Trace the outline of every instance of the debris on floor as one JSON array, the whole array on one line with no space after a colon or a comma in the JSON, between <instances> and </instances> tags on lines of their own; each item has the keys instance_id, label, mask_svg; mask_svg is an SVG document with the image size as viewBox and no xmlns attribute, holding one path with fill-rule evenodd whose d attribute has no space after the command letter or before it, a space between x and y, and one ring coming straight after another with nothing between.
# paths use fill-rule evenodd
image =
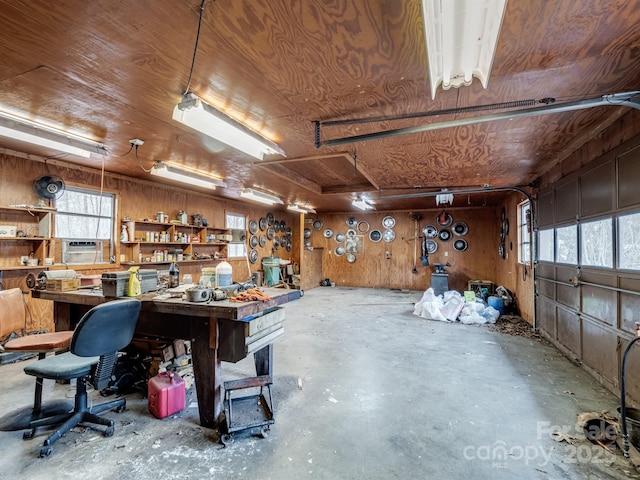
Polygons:
<instances>
[{"instance_id":1,"label":"debris on floor","mask_svg":"<svg viewBox=\"0 0 640 480\"><path fill-rule=\"evenodd\" d=\"M528 338L540 338L540 335L534 331L531 325L521 317L517 315L501 315L495 323L487 326L492 330L500 333Z\"/></svg>"}]
</instances>

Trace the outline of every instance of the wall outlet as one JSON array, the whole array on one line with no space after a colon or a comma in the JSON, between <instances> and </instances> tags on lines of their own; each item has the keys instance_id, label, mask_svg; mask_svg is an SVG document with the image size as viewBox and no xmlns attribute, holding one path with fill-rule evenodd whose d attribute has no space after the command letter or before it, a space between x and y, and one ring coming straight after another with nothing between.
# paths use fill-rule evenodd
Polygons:
<instances>
[{"instance_id":1,"label":"wall outlet","mask_svg":"<svg viewBox=\"0 0 640 480\"><path fill-rule=\"evenodd\" d=\"M391 252L387 251L385 253L386 259L390 259L392 255Z\"/></svg>"},{"instance_id":2,"label":"wall outlet","mask_svg":"<svg viewBox=\"0 0 640 480\"><path fill-rule=\"evenodd\" d=\"M444 254L445 257L448 257L448 251L445 251Z\"/></svg>"}]
</instances>

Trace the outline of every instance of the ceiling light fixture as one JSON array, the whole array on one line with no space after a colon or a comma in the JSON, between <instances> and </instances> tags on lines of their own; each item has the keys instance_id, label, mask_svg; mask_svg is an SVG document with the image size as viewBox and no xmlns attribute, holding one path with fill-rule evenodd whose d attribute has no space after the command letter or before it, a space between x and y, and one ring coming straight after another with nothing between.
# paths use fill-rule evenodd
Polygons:
<instances>
[{"instance_id":1,"label":"ceiling light fixture","mask_svg":"<svg viewBox=\"0 0 640 480\"><path fill-rule=\"evenodd\" d=\"M307 207L296 204L291 204L286 208L290 211L292 211L300 213L309 214L309 213L316 214L316 210L310 207Z\"/></svg>"},{"instance_id":2,"label":"ceiling light fixture","mask_svg":"<svg viewBox=\"0 0 640 480\"><path fill-rule=\"evenodd\" d=\"M250 188L246 188L241 191L240 196L245 199L269 205L278 204L285 204L279 197L260 191Z\"/></svg>"},{"instance_id":3,"label":"ceiling light fixture","mask_svg":"<svg viewBox=\"0 0 640 480\"><path fill-rule=\"evenodd\" d=\"M156 161L152 167L150 172L151 174L189 184L194 186L198 186L211 189L215 189L217 186L226 187L226 183L221 179L214 177L167 164L161 161Z\"/></svg>"},{"instance_id":4,"label":"ceiling light fixture","mask_svg":"<svg viewBox=\"0 0 640 480\"><path fill-rule=\"evenodd\" d=\"M173 119L208 136L258 159L262 160L265 154L277 153L285 157L285 152L276 144L220 111L209 105L194 94L190 93L183 97L183 101L174 107L173 114Z\"/></svg>"},{"instance_id":5,"label":"ceiling light fixture","mask_svg":"<svg viewBox=\"0 0 640 480\"><path fill-rule=\"evenodd\" d=\"M25 119L16 116L6 112L0 112L0 136L9 138L57 150L63 152L84 157L89 159L91 153L103 155L107 155L107 151L102 144L79 136Z\"/></svg>"},{"instance_id":6,"label":"ceiling light fixture","mask_svg":"<svg viewBox=\"0 0 640 480\"><path fill-rule=\"evenodd\" d=\"M440 84L444 90L454 87L467 86L471 84L474 77L478 78L484 88L486 88L506 7L507 0L422 0L422 5L432 98L435 98L436 89Z\"/></svg>"},{"instance_id":7,"label":"ceiling light fixture","mask_svg":"<svg viewBox=\"0 0 640 480\"><path fill-rule=\"evenodd\" d=\"M359 209L364 211L365 210L374 209L375 211L375 208L371 203L369 200L362 198L358 197L360 198L357 198L352 201L352 205Z\"/></svg>"}]
</instances>

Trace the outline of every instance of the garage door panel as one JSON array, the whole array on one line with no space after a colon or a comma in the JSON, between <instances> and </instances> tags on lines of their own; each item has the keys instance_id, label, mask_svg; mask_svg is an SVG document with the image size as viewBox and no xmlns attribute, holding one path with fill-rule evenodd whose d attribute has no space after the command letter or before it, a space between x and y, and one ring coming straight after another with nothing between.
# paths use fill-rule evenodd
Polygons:
<instances>
[{"instance_id":1,"label":"garage door panel","mask_svg":"<svg viewBox=\"0 0 640 480\"><path fill-rule=\"evenodd\" d=\"M554 340L557 338L556 333L556 308L553 302L543 297L540 297L537 303L538 307L538 311L537 320L538 328L547 333L547 336Z\"/></svg>"},{"instance_id":2,"label":"garage door panel","mask_svg":"<svg viewBox=\"0 0 640 480\"><path fill-rule=\"evenodd\" d=\"M574 358L581 359L580 332L580 318L575 312L559 307L557 310L558 315L557 328L557 337L559 342L561 343L575 355Z\"/></svg>"},{"instance_id":3,"label":"garage door panel","mask_svg":"<svg viewBox=\"0 0 640 480\"><path fill-rule=\"evenodd\" d=\"M618 368L617 353L617 336L602 326L589 320L583 319L582 326L582 358L584 363L593 370L597 372L605 378L612 384L617 384L617 372Z\"/></svg>"}]
</instances>

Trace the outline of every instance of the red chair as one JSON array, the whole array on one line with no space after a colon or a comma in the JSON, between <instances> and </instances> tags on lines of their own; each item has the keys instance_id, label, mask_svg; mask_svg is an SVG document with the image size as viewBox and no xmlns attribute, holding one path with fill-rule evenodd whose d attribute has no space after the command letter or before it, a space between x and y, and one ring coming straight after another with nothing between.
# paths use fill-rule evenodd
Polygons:
<instances>
[{"instance_id":1,"label":"red chair","mask_svg":"<svg viewBox=\"0 0 640 480\"><path fill-rule=\"evenodd\" d=\"M37 353L40 359L44 359L48 353L65 351L69 349L73 331L62 331L58 332L29 334L26 331L27 310L21 289L17 288L12 288L0 291L0 340L7 338L10 339L0 346L6 352L30 352ZM33 417L41 413L43 378L37 376L34 396ZM10 338L13 332L22 335L17 338Z\"/></svg>"}]
</instances>

